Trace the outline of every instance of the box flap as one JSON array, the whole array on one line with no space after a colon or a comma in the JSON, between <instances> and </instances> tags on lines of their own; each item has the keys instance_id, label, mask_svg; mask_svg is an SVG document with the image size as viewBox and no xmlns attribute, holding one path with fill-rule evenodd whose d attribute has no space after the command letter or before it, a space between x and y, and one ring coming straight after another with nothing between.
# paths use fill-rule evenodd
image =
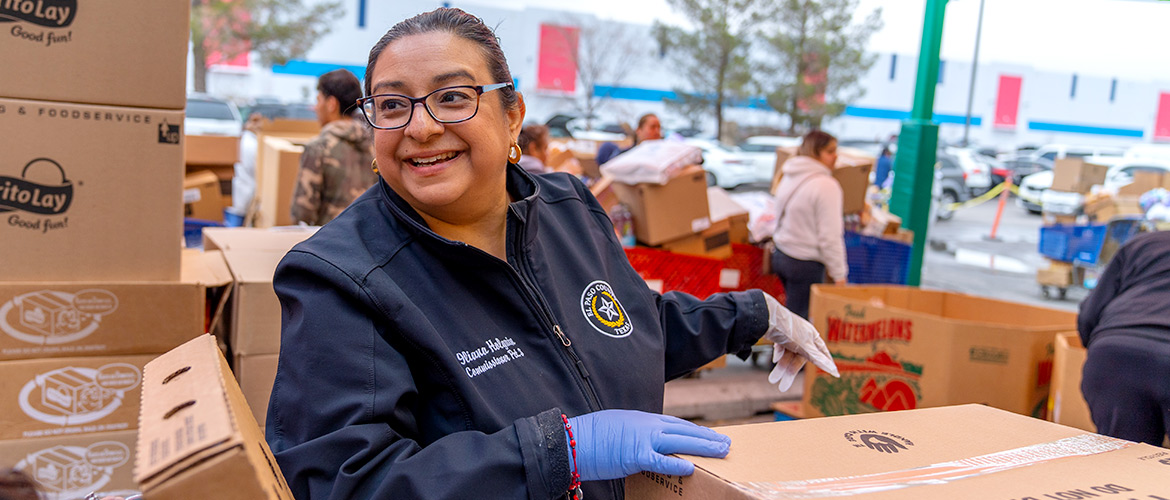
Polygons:
<instances>
[{"instance_id":1,"label":"box flap","mask_svg":"<svg viewBox=\"0 0 1170 500\"><path fill-rule=\"evenodd\" d=\"M889 309L944 318L950 322L995 327L1007 324L1015 329L1029 331L1066 330L1075 323L1076 313L1072 312L969 295L953 292L930 290L897 285L859 286L854 285L842 286L813 285L813 295L820 294L854 300L866 301ZM985 313L990 310L997 311L993 316Z\"/></svg>"},{"instance_id":2,"label":"box flap","mask_svg":"<svg viewBox=\"0 0 1170 500\"><path fill-rule=\"evenodd\" d=\"M223 252L236 283L271 283L273 279L277 265L287 252L279 251L249 250L231 250Z\"/></svg>"},{"instance_id":3,"label":"box flap","mask_svg":"<svg viewBox=\"0 0 1170 500\"><path fill-rule=\"evenodd\" d=\"M242 446L242 438L233 420L224 385L224 371L228 368L213 336L204 334L152 360L144 368L135 480L142 484L159 481L185 467L232 448Z\"/></svg>"},{"instance_id":4,"label":"box flap","mask_svg":"<svg viewBox=\"0 0 1170 500\"><path fill-rule=\"evenodd\" d=\"M197 249L184 249L182 255L181 282L202 285L206 287L218 287L227 285L232 282L232 276L221 251L215 250L205 252Z\"/></svg>"},{"instance_id":5,"label":"box flap","mask_svg":"<svg viewBox=\"0 0 1170 500\"><path fill-rule=\"evenodd\" d=\"M267 228L203 228L203 248L208 249L231 250L258 250L281 251L286 252L298 243L313 235L320 228L316 226L283 226Z\"/></svg>"},{"instance_id":6,"label":"box flap","mask_svg":"<svg viewBox=\"0 0 1170 500\"><path fill-rule=\"evenodd\" d=\"M712 221L717 221L733 217L739 215L748 215L748 210L731 198L726 190L716 186L708 187L708 196L709 216Z\"/></svg>"},{"instance_id":7,"label":"box flap","mask_svg":"<svg viewBox=\"0 0 1170 500\"><path fill-rule=\"evenodd\" d=\"M184 180L184 189L200 186L206 184L214 184L218 189L219 183L219 178L215 173L209 170L201 170L187 174Z\"/></svg>"}]
</instances>

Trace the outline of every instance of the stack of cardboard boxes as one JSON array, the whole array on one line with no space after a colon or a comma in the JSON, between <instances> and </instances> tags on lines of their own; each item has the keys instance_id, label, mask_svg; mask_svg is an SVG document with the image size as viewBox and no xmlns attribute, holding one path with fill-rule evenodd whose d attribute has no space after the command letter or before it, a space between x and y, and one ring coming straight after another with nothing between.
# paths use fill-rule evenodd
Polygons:
<instances>
[{"instance_id":1,"label":"stack of cardboard boxes","mask_svg":"<svg viewBox=\"0 0 1170 500\"><path fill-rule=\"evenodd\" d=\"M229 278L218 255L181 255L184 109L189 4L181 2L1 2L0 17L8 19L0 43L0 129L5 148L0 160L0 409L0 467L15 466L31 474L54 500L80 498L91 492L129 492L137 489L132 477L142 367L150 359L206 331L205 307Z\"/></svg>"},{"instance_id":2,"label":"stack of cardboard boxes","mask_svg":"<svg viewBox=\"0 0 1170 500\"><path fill-rule=\"evenodd\" d=\"M1099 223L1104 223L1115 217L1141 217L1145 215L1139 203L1140 197L1148 191L1159 188L1170 189L1170 175L1154 171L1135 171L1132 183L1119 187L1116 193L1100 192L1088 195L1085 200L1084 213L1089 219Z\"/></svg>"},{"instance_id":3,"label":"stack of cardboard boxes","mask_svg":"<svg viewBox=\"0 0 1170 500\"><path fill-rule=\"evenodd\" d=\"M1078 158L1067 158L1054 161L1052 186L1042 197L1043 217L1045 226L1075 224L1082 205L1086 214L1092 211L1106 211L1106 206L1090 193L1093 186L1104 182L1108 167L1086 162ZM1071 263L1047 258L1048 266L1037 271L1037 282L1042 285L1064 289L1078 281L1074 275L1074 269Z\"/></svg>"},{"instance_id":4,"label":"stack of cardboard boxes","mask_svg":"<svg viewBox=\"0 0 1170 500\"><path fill-rule=\"evenodd\" d=\"M183 188L184 216L207 221L223 222L224 218L223 210L232 204L231 183L234 173L234 166L239 156L239 137L231 136L186 135L184 143L184 158L186 175Z\"/></svg>"},{"instance_id":5,"label":"stack of cardboard boxes","mask_svg":"<svg viewBox=\"0 0 1170 500\"><path fill-rule=\"evenodd\" d=\"M305 144L318 135L320 130L319 124L313 121L279 119L263 124L257 139L258 143L255 174L256 180L255 197L245 217L248 225L261 228L294 225L291 215L291 203L296 188L295 184Z\"/></svg>"}]
</instances>

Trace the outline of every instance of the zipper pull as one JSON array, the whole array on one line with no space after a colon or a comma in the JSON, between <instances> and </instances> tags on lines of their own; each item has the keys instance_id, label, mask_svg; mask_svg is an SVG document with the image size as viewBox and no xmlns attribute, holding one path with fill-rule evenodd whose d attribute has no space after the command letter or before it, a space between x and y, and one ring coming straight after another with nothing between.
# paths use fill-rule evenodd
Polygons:
<instances>
[{"instance_id":1,"label":"zipper pull","mask_svg":"<svg viewBox=\"0 0 1170 500\"><path fill-rule=\"evenodd\" d=\"M554 332L558 337L561 341L562 345L566 347L570 347L571 343L570 339L566 336L559 326L560 325L554 325Z\"/></svg>"}]
</instances>

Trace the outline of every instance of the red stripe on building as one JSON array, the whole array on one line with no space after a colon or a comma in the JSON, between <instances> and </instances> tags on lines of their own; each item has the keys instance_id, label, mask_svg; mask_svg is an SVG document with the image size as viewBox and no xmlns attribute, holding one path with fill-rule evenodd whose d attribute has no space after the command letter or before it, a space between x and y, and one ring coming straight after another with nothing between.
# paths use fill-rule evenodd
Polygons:
<instances>
[{"instance_id":1,"label":"red stripe on building","mask_svg":"<svg viewBox=\"0 0 1170 500\"><path fill-rule=\"evenodd\" d=\"M575 92L575 85L577 73L576 60L578 48L578 36L579 32L578 27L541 24L537 77L537 88L543 90L554 90L566 92Z\"/></svg>"},{"instance_id":2,"label":"red stripe on building","mask_svg":"<svg viewBox=\"0 0 1170 500\"><path fill-rule=\"evenodd\" d=\"M1155 140L1166 141L1170 141L1170 93L1164 92L1160 94L1153 137Z\"/></svg>"},{"instance_id":3,"label":"red stripe on building","mask_svg":"<svg viewBox=\"0 0 1170 500\"><path fill-rule=\"evenodd\" d=\"M1017 124L1020 96L1022 84L1022 77L1002 75L1000 76L995 115L994 126L998 128L1015 128Z\"/></svg>"}]
</instances>

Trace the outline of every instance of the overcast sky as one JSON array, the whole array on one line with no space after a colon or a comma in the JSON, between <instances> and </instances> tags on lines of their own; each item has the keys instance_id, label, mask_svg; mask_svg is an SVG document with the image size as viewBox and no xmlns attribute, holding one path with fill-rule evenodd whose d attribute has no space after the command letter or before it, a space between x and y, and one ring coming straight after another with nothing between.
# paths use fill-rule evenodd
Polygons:
<instances>
[{"instance_id":1,"label":"overcast sky","mask_svg":"<svg viewBox=\"0 0 1170 500\"><path fill-rule=\"evenodd\" d=\"M1126 79L1170 81L1170 44L1165 43L1170 27L1170 1L1146 0L985 0L980 62L1015 63L1053 70ZM560 0L465 0L459 3L479 3L520 8L526 6L589 12L599 17L646 24L655 19L674 24L685 23L684 19L672 11L666 0L591 0L575 2ZM859 13L867 14L876 8L882 8L885 27L871 38L870 51L916 54L919 47L926 0L859 0ZM947 60L972 60L980 0L952 0L948 3L941 57Z\"/></svg>"}]
</instances>

